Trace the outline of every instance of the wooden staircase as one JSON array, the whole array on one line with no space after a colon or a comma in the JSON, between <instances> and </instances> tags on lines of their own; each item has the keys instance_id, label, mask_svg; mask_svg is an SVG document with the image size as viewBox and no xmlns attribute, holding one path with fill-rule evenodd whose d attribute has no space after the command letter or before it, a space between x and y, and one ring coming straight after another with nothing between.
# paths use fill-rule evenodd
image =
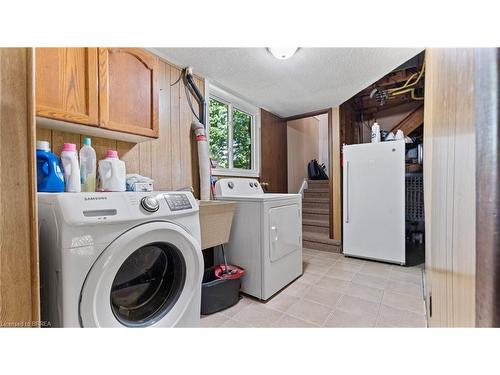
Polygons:
<instances>
[{"instance_id":1,"label":"wooden staircase","mask_svg":"<svg viewBox=\"0 0 500 375\"><path fill-rule=\"evenodd\" d=\"M329 181L313 180L308 180L308 188L304 192L304 196L302 201L303 237L303 247L306 248L324 251L340 253L340 242L329 238L329 211L330 207L329 188Z\"/></svg>"}]
</instances>

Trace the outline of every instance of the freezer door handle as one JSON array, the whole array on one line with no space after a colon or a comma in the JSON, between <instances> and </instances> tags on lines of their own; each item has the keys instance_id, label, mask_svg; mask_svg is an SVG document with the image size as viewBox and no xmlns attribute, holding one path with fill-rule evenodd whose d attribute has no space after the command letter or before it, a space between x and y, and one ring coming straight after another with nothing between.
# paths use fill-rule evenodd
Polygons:
<instances>
[{"instance_id":1,"label":"freezer door handle","mask_svg":"<svg viewBox=\"0 0 500 375\"><path fill-rule=\"evenodd\" d=\"M345 195L346 193L345 206L345 211L346 209L345 218L345 223L349 223L350 219L350 196L349 192L350 188L350 162L346 160L346 190Z\"/></svg>"}]
</instances>

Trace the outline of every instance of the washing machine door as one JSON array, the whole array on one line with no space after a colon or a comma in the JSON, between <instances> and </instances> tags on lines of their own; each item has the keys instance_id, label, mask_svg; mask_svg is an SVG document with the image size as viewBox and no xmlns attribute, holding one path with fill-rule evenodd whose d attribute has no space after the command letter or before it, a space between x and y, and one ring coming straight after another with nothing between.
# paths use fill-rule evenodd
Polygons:
<instances>
[{"instance_id":1,"label":"washing machine door","mask_svg":"<svg viewBox=\"0 0 500 375\"><path fill-rule=\"evenodd\" d=\"M82 289L79 310L80 322L83 327L146 327L151 326L172 327L178 325L185 315L194 313L188 309L198 309L195 313L199 317L200 292L203 272L203 260L199 243L180 226L166 222L150 222L133 228L124 233L110 244L97 259L87 276Z\"/></svg>"}]
</instances>

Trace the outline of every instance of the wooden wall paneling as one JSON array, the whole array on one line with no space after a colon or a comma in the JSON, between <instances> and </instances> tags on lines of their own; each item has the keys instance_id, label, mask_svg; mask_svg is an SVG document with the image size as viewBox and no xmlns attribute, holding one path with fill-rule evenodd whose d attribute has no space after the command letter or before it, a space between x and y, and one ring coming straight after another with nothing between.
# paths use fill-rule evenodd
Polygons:
<instances>
[{"instance_id":1,"label":"wooden wall paneling","mask_svg":"<svg viewBox=\"0 0 500 375\"><path fill-rule=\"evenodd\" d=\"M152 165L151 146L151 142L143 142L143 143L138 144L140 157L139 158L139 166L140 174L148 177L152 176Z\"/></svg>"},{"instance_id":2,"label":"wooden wall paneling","mask_svg":"<svg viewBox=\"0 0 500 375\"><path fill-rule=\"evenodd\" d=\"M447 200L448 170L446 164L448 160L449 127L447 113L436 106L432 106L434 110L431 114L425 107L426 117L425 126L429 123L431 128L423 130L428 136L426 140L431 143L423 145L426 150L431 149L432 160L428 158L423 162L431 176L432 185L424 191L426 199L430 197L431 215L426 215L426 235L428 223L427 218L431 219L432 225L430 231L432 235L429 245L432 249L431 256L431 262L432 266L430 274L432 278L432 289L428 290L432 293L432 316L429 322L429 326L448 326L448 293L449 287L448 280L447 261L450 252L447 241L447 236L441 234L447 233ZM443 81L437 78L443 68L454 61L446 61L451 57L444 55L444 51L434 51L434 56L431 52L426 63L434 65L435 73L433 82L426 74L426 99L435 101L440 99L444 107L449 105L450 98ZM428 98L427 81L432 91ZM431 191L431 195L427 196L428 191ZM424 174L424 179L428 178Z\"/></svg>"},{"instance_id":3,"label":"wooden wall paneling","mask_svg":"<svg viewBox=\"0 0 500 375\"><path fill-rule=\"evenodd\" d=\"M81 144L81 138L79 134L74 133L64 132L53 130L52 133L52 137L51 148L52 152L53 152L59 156L61 155L62 148L64 143L72 143L76 144L78 151ZM93 146L95 148L94 143ZM94 137L93 140L94 142Z\"/></svg>"},{"instance_id":4,"label":"wooden wall paneling","mask_svg":"<svg viewBox=\"0 0 500 375\"><path fill-rule=\"evenodd\" d=\"M342 240L342 193L341 188L342 184L341 175L341 165L340 120L340 111L339 107L333 107L328 112L328 126L330 169L330 182L329 186L330 194L330 238L340 241Z\"/></svg>"},{"instance_id":5,"label":"wooden wall paneling","mask_svg":"<svg viewBox=\"0 0 500 375\"><path fill-rule=\"evenodd\" d=\"M340 134L340 144L355 144L360 143L360 135L358 131L358 126L356 117L356 113L350 100L343 103L339 106L340 128L339 130Z\"/></svg>"},{"instance_id":6,"label":"wooden wall paneling","mask_svg":"<svg viewBox=\"0 0 500 375\"><path fill-rule=\"evenodd\" d=\"M125 162L126 166L126 170L127 174L134 173L141 174L140 163L140 144L133 143L121 141L117 141L117 145L116 145L118 153L120 159Z\"/></svg>"},{"instance_id":7,"label":"wooden wall paneling","mask_svg":"<svg viewBox=\"0 0 500 375\"><path fill-rule=\"evenodd\" d=\"M453 326L460 327L474 326L475 320L475 272L475 261L476 253L472 250L475 243L475 189L475 142L474 119L473 49L457 49L457 57L456 88L461 88L456 97L455 123L454 164L454 174L453 229L453 254L452 258L453 280ZM461 228L474 228L474 230L461 230Z\"/></svg>"},{"instance_id":8,"label":"wooden wall paneling","mask_svg":"<svg viewBox=\"0 0 500 375\"><path fill-rule=\"evenodd\" d=\"M32 48L27 48L27 92L26 99L28 122L27 120L28 132L28 148L27 152L28 156L28 182L30 201L30 209L29 222L31 235L30 240L31 272L31 296L32 320L36 322L32 326L39 327L41 323L40 320L40 286L39 263L38 213L36 177L37 166L36 165L36 127L35 118L36 114L35 101L35 50Z\"/></svg>"},{"instance_id":9,"label":"wooden wall paneling","mask_svg":"<svg viewBox=\"0 0 500 375\"><path fill-rule=\"evenodd\" d=\"M181 94L180 89L181 83L180 81L173 85L172 84L177 80L181 73L181 70L175 67L170 66L170 90L170 141L171 139L170 149L172 164L172 172L171 176L172 182L172 189L175 190L182 187L181 172L179 171L183 168L181 156L180 135L180 96Z\"/></svg>"},{"instance_id":10,"label":"wooden wall paneling","mask_svg":"<svg viewBox=\"0 0 500 375\"><path fill-rule=\"evenodd\" d=\"M34 120L33 54L31 49L21 48L2 48L0 52L0 218L1 222L0 231L0 325L5 326L39 326L40 315L39 308L40 304L39 289L37 218L35 187L35 143Z\"/></svg>"},{"instance_id":11,"label":"wooden wall paneling","mask_svg":"<svg viewBox=\"0 0 500 375\"><path fill-rule=\"evenodd\" d=\"M447 153L447 158L443 167L446 177L446 184L444 187L444 195L440 198L445 205L443 212L446 214L444 232L448 234L444 240L446 248L445 268L446 272L446 305L447 303L446 316L447 326L453 327L453 276L454 271L453 266L453 244L454 198L454 179L455 175L454 171L455 163L454 147L455 143L456 131L457 91L458 87L452 84L452 80L457 79L457 49L451 49L446 52L446 60L448 63L448 74L450 79L444 86L445 91L444 95L445 99L444 106L445 111L444 126L448 129L444 130L443 145Z\"/></svg>"},{"instance_id":12,"label":"wooden wall paneling","mask_svg":"<svg viewBox=\"0 0 500 375\"><path fill-rule=\"evenodd\" d=\"M92 138L92 146L95 150L96 152L96 156L97 160L100 160L105 159L106 155L106 151L110 149L115 150L117 149L117 141L112 139L102 138L94 137L96 138ZM82 135L82 139L84 136L86 135Z\"/></svg>"},{"instance_id":13,"label":"wooden wall paneling","mask_svg":"<svg viewBox=\"0 0 500 375\"><path fill-rule=\"evenodd\" d=\"M48 141L50 143L51 151L53 147L52 142L52 131L49 129L38 128L37 130L36 128L36 140L44 141Z\"/></svg>"},{"instance_id":14,"label":"wooden wall paneling","mask_svg":"<svg viewBox=\"0 0 500 375\"><path fill-rule=\"evenodd\" d=\"M287 128L286 121L271 113L261 109L261 183L269 183L267 192L276 193L284 193L288 192L287 161Z\"/></svg>"},{"instance_id":15,"label":"wooden wall paneling","mask_svg":"<svg viewBox=\"0 0 500 375\"><path fill-rule=\"evenodd\" d=\"M475 250L475 205L474 170L475 166L474 149L474 83L472 71L473 63L473 51L462 49L431 49L426 52L427 56L424 119L424 170L426 221L426 268L427 302L432 294L432 315L429 320L429 326L474 326L475 276L474 268Z\"/></svg>"},{"instance_id":16,"label":"wooden wall paneling","mask_svg":"<svg viewBox=\"0 0 500 375\"><path fill-rule=\"evenodd\" d=\"M170 120L171 109L170 105L171 101L171 69L170 65L160 60L159 71L159 128L160 135L159 139L151 141L152 177L155 181L155 188L158 190L172 190L172 162L171 145L172 141L171 134L171 118Z\"/></svg>"}]
</instances>

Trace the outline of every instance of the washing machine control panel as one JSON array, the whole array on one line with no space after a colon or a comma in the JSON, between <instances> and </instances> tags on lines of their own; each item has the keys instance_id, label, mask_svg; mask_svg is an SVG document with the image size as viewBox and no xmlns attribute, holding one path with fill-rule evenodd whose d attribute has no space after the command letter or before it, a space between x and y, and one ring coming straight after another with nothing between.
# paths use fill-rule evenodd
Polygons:
<instances>
[{"instance_id":1,"label":"washing machine control panel","mask_svg":"<svg viewBox=\"0 0 500 375\"><path fill-rule=\"evenodd\" d=\"M164 194L164 197L171 211L176 211L185 210L193 208L187 195L183 194Z\"/></svg>"}]
</instances>

